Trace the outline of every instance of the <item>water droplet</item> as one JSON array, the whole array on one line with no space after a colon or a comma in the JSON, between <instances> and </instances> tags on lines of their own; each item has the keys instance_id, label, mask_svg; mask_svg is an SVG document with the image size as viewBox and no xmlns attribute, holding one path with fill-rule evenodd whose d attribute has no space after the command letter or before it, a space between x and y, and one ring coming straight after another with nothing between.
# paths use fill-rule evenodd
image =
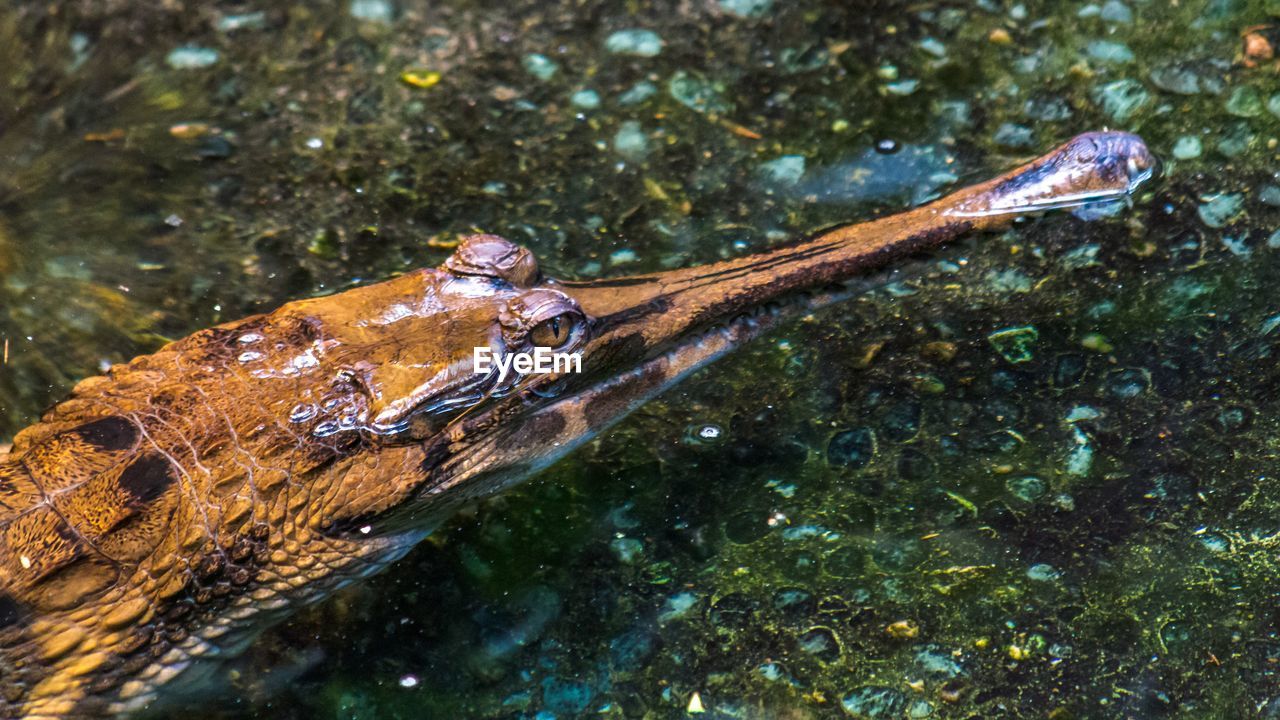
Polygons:
<instances>
[{"instance_id":1,"label":"water droplet","mask_svg":"<svg viewBox=\"0 0 1280 720\"><path fill-rule=\"evenodd\" d=\"M263 339L262 335L258 333L246 333L238 338L238 342L242 344L248 344L257 342Z\"/></svg>"},{"instance_id":2,"label":"water droplet","mask_svg":"<svg viewBox=\"0 0 1280 720\"><path fill-rule=\"evenodd\" d=\"M317 411L316 405L310 403L300 403L294 407L290 414L289 418L291 422L298 423L304 422L314 417Z\"/></svg>"},{"instance_id":3,"label":"water droplet","mask_svg":"<svg viewBox=\"0 0 1280 720\"><path fill-rule=\"evenodd\" d=\"M412 688L417 686L419 682L418 677L408 674L403 676L399 680L399 685L403 688Z\"/></svg>"},{"instance_id":4,"label":"water droplet","mask_svg":"<svg viewBox=\"0 0 1280 720\"><path fill-rule=\"evenodd\" d=\"M697 430L697 434L700 439L707 440L716 440L720 438L723 432L719 426L713 424L709 424L701 427Z\"/></svg>"},{"instance_id":5,"label":"water droplet","mask_svg":"<svg viewBox=\"0 0 1280 720\"><path fill-rule=\"evenodd\" d=\"M884 154L891 154L897 152L900 146L898 142L892 139L882 139L877 142L875 147L877 152Z\"/></svg>"},{"instance_id":6,"label":"water droplet","mask_svg":"<svg viewBox=\"0 0 1280 720\"><path fill-rule=\"evenodd\" d=\"M264 357L263 353L255 351L247 351L239 354L238 361L241 363L247 363L256 361L261 359Z\"/></svg>"}]
</instances>

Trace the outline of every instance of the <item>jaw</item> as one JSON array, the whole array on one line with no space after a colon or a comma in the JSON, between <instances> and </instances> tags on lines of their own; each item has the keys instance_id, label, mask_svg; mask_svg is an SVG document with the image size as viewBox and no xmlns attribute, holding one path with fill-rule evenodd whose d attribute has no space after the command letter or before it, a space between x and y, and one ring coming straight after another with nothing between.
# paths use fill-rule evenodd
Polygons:
<instances>
[{"instance_id":1,"label":"jaw","mask_svg":"<svg viewBox=\"0 0 1280 720\"><path fill-rule=\"evenodd\" d=\"M450 429L444 458L424 487L429 494L464 488L451 494L475 497L487 494L542 469L694 371L784 321L850 296L850 285L895 258L925 249L966 233L1003 227L1019 214L1125 196L1150 175L1155 162L1140 139L1127 133L1092 133L1078 137L1045 156L1004 175L907 212L863 224L836 228L797 244L730 261L663 273L590 282L547 282L549 286L572 297L592 320L591 339L583 350L582 374L540 380L562 384L558 399L513 396Z\"/></svg>"}]
</instances>

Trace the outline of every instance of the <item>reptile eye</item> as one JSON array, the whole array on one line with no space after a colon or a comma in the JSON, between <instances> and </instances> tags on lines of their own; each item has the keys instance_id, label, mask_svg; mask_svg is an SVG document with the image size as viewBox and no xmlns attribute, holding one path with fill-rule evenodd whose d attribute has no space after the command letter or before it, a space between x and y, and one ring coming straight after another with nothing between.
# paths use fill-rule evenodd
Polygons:
<instances>
[{"instance_id":1,"label":"reptile eye","mask_svg":"<svg viewBox=\"0 0 1280 720\"><path fill-rule=\"evenodd\" d=\"M554 349L562 347L572 339L574 333L575 319L571 313L564 313L543 321L535 326L530 333L529 338L534 347L548 347Z\"/></svg>"}]
</instances>

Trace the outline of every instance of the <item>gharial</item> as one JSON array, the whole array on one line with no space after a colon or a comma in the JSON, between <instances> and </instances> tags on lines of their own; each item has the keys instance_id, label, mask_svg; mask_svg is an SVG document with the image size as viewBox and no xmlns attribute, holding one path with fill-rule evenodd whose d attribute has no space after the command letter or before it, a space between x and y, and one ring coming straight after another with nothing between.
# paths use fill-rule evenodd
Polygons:
<instances>
[{"instance_id":1,"label":"gharial","mask_svg":"<svg viewBox=\"0 0 1280 720\"><path fill-rule=\"evenodd\" d=\"M783 321L851 295L847 283L889 260L969 232L1000 227L1019 213L1124 198L1153 173L1155 161L1139 137L1119 131L1082 134L1039 159L994 179L900 214L833 229L792 245L700 267L586 282L562 282L543 276L531 252L494 235L469 236L443 265L326 297L290 302L276 310L201 331L79 383L69 397L15 437L11 452L0 456L0 718L118 717L201 687L220 662L237 654L266 626L397 559L463 503L495 492L540 470L693 371ZM538 347L581 354L581 373L476 374L471 366L477 345L500 357Z\"/></svg>"}]
</instances>

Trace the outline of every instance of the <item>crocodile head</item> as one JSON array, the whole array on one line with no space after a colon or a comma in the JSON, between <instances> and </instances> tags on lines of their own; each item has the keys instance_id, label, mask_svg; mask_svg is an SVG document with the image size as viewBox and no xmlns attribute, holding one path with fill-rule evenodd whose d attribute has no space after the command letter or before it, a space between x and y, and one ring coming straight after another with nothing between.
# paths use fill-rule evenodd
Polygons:
<instances>
[{"instance_id":1,"label":"crocodile head","mask_svg":"<svg viewBox=\"0 0 1280 720\"><path fill-rule=\"evenodd\" d=\"M17 436L10 454L0 456L0 717L118 716L151 705L163 687L176 692L204 685L206 670L241 649L262 627L397 558L462 502L492 493L543 468L694 370L782 321L845 297L854 279L894 258L971 231L998 227L1017 214L1071 204L1125 198L1155 167L1142 141L1126 133L1084 134L1029 165L905 213L830 230L794 245L701 267L591 282L563 282L544 276L530 252L496 236L470 236L443 265L204 330L79 384L71 396ZM574 366L528 367L515 358L539 349L578 358Z\"/></svg>"},{"instance_id":2,"label":"crocodile head","mask_svg":"<svg viewBox=\"0 0 1280 720\"><path fill-rule=\"evenodd\" d=\"M823 233L807 241L752 256L694 268L604 280L566 282L544 277L530 251L492 235L471 236L439 269L422 271L423 289L404 302L377 299L360 322L361 342L351 346L349 376L357 378L370 402L364 416L349 425L372 435L374 446L413 443L427 449L420 473L400 478L393 493L384 478L347 476L346 481L377 483L385 503L335 519L329 530L375 535L430 523L459 501L491 493L548 465L684 376L785 319L808 312L847 295L846 283L897 255L914 251L970 230L1000 226L1016 214L1126 198L1155 171L1155 161L1138 138L1125 132L1086 133L1025 167L910 212ZM577 356L577 361L519 372L519 357L539 349L548 355ZM335 311L346 305L341 295L315 301Z\"/></svg>"}]
</instances>

